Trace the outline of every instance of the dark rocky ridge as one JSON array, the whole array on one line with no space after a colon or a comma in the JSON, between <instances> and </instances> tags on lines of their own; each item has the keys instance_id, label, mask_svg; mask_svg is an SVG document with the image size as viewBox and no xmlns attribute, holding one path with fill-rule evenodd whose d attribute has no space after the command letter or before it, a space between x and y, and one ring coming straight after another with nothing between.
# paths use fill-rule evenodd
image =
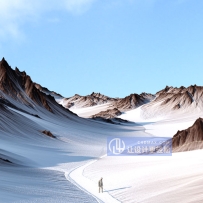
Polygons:
<instances>
[{"instance_id":1,"label":"dark rocky ridge","mask_svg":"<svg viewBox=\"0 0 203 203\"><path fill-rule=\"evenodd\" d=\"M177 114L181 113L194 112L199 113L202 109L203 111L203 86L192 85L188 87L187 88L182 86L178 88L176 87L169 87L167 86L162 90L156 93L156 95L155 99L148 104L147 104L142 107L143 115L141 115L145 118L148 118L165 115L163 116L169 115L173 113L177 113Z\"/></svg>"},{"instance_id":2,"label":"dark rocky ridge","mask_svg":"<svg viewBox=\"0 0 203 203\"><path fill-rule=\"evenodd\" d=\"M10 66L4 58L0 61L0 97L4 103L6 103L6 99L9 105L9 101L5 98L8 96L19 102L32 108L37 104L37 105L42 107L49 111L49 112L53 113L57 112L53 109L59 108L70 113L73 113L64 108L55 101L54 97L51 96L44 93L37 88L36 89L37 84L32 81L29 75L27 75L25 71L21 72L17 67L14 71ZM38 87L40 87L39 84Z\"/></svg>"},{"instance_id":3,"label":"dark rocky ridge","mask_svg":"<svg viewBox=\"0 0 203 203\"><path fill-rule=\"evenodd\" d=\"M202 118L198 118L193 125L187 129L180 131L177 132L173 137L172 142L173 152L191 151L192 150L203 149L203 120Z\"/></svg>"},{"instance_id":4,"label":"dark rocky ridge","mask_svg":"<svg viewBox=\"0 0 203 203\"><path fill-rule=\"evenodd\" d=\"M193 103L194 102L197 104L201 104L203 100L203 87L194 85L192 85L186 88L182 86L179 88L174 87L176 88L166 86L166 88L156 93L156 98L153 102L162 101L161 105L170 105L171 107L171 109L178 109L175 107L179 106L179 108L183 108L187 107Z\"/></svg>"},{"instance_id":5,"label":"dark rocky ridge","mask_svg":"<svg viewBox=\"0 0 203 203\"><path fill-rule=\"evenodd\" d=\"M132 94L124 98L118 99L117 100L115 103L116 108L122 111L123 110L128 110L136 108L153 100L155 97L154 95L146 93L141 93L140 95L135 93L133 94Z\"/></svg>"},{"instance_id":6,"label":"dark rocky ridge","mask_svg":"<svg viewBox=\"0 0 203 203\"><path fill-rule=\"evenodd\" d=\"M85 96L83 96L76 94L72 97L68 98L64 98L64 107L69 108L73 107L71 106L84 107L89 107L101 104L106 104L104 103L116 101L116 99L108 97L108 96L103 95L99 93L95 93L93 92L92 94Z\"/></svg>"},{"instance_id":7,"label":"dark rocky ridge","mask_svg":"<svg viewBox=\"0 0 203 203\"><path fill-rule=\"evenodd\" d=\"M39 84L38 83L34 83L34 86L39 90L42 92L45 92L43 93L48 94L54 97L58 97L63 98L63 96L59 94L54 91L50 91L48 88L44 87L43 87Z\"/></svg>"},{"instance_id":8,"label":"dark rocky ridge","mask_svg":"<svg viewBox=\"0 0 203 203\"><path fill-rule=\"evenodd\" d=\"M114 118L122 114L117 108L113 108L115 109L109 109L105 111L102 111L97 114L94 115L90 118L103 118L107 119Z\"/></svg>"},{"instance_id":9,"label":"dark rocky ridge","mask_svg":"<svg viewBox=\"0 0 203 203\"><path fill-rule=\"evenodd\" d=\"M51 132L47 130L43 130L42 133L50 137L55 138L56 138Z\"/></svg>"},{"instance_id":10,"label":"dark rocky ridge","mask_svg":"<svg viewBox=\"0 0 203 203\"><path fill-rule=\"evenodd\" d=\"M72 97L63 99L63 106L68 109L74 106L79 108L95 106L97 105L109 103L109 106L106 111L102 111L97 114L93 115L92 118L100 117L101 118L112 118L122 114L120 112L130 110L136 108L153 100L155 97L154 95L146 93L138 94L132 94L124 98L112 98L99 93L95 93L93 92L92 94L85 96L81 96L77 94L76 94ZM117 109L117 112L114 110Z\"/></svg>"},{"instance_id":11,"label":"dark rocky ridge","mask_svg":"<svg viewBox=\"0 0 203 203\"><path fill-rule=\"evenodd\" d=\"M0 63L0 90L14 99L28 105L33 106L27 101L27 96L36 103L43 106L48 110L52 112L52 110L49 105L47 101L46 95L42 94L39 90L35 88L34 84L31 79L24 71L20 72L18 68L14 69L13 71L4 58L3 58L1 62Z\"/></svg>"},{"instance_id":12,"label":"dark rocky ridge","mask_svg":"<svg viewBox=\"0 0 203 203\"><path fill-rule=\"evenodd\" d=\"M93 115L92 118L106 118L104 119L114 118L122 114L122 111L126 111L137 108L142 105L147 103L153 100L155 96L151 94L143 93L139 95L134 93L124 98L118 98L113 101L110 106L106 111L102 111L97 114ZM113 107L115 108L112 108Z\"/></svg>"},{"instance_id":13,"label":"dark rocky ridge","mask_svg":"<svg viewBox=\"0 0 203 203\"><path fill-rule=\"evenodd\" d=\"M81 96L77 94L76 94L72 97L68 98L64 98L64 105L66 108L70 108L73 106L84 107L88 107L97 105L101 104L110 103L112 107L114 107L120 110L128 110L133 109L142 105L149 102L154 99L155 96L151 94L143 93L139 95L134 93L124 98L112 98L99 93L95 93L93 92L92 94L85 96Z\"/></svg>"}]
</instances>

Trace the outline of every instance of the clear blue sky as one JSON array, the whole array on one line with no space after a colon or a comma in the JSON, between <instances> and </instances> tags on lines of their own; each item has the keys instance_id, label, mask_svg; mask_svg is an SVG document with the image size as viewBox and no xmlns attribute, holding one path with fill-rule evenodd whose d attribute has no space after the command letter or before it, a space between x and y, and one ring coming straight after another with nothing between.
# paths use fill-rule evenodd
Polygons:
<instances>
[{"instance_id":1,"label":"clear blue sky","mask_svg":"<svg viewBox=\"0 0 203 203\"><path fill-rule=\"evenodd\" d=\"M203 85L203 0L59 0L0 0L0 58L4 56L12 68L18 67L21 71L25 70L32 80L67 97L77 94L86 95L92 92L99 92L114 97L123 97L133 93L149 92L154 93L167 86L188 86L194 84Z\"/></svg>"}]
</instances>

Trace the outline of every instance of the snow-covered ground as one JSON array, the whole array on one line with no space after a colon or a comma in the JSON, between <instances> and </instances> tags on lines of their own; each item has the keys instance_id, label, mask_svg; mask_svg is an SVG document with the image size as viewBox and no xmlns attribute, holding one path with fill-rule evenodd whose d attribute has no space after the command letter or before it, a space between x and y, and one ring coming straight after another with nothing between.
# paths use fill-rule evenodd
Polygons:
<instances>
[{"instance_id":1,"label":"snow-covered ground","mask_svg":"<svg viewBox=\"0 0 203 203\"><path fill-rule=\"evenodd\" d=\"M203 180L203 173L201 169L203 166L203 150L197 150L189 152L176 153L171 156L153 157L142 156L128 157L114 157L105 156L95 161L90 162L77 169L73 173L71 176L76 182L90 193L105 202L121 202L132 203L139 202L154 203L165 202L172 203L203 202L203 196L201 191ZM193 115L170 118L159 118L147 120L143 119L140 114L141 108L139 108L128 112L118 117L133 121L138 123L144 127L146 132L156 136L164 136L171 137L179 130L185 129L192 125L197 118L197 116ZM97 184L100 177L103 177L104 183L104 194L99 194L97 190L98 188ZM139 137L139 128L135 135ZM108 199L113 196L114 200Z\"/></svg>"},{"instance_id":2,"label":"snow-covered ground","mask_svg":"<svg viewBox=\"0 0 203 203\"><path fill-rule=\"evenodd\" d=\"M23 108L31 113L22 112L9 107L6 112L1 114L1 122L4 122L0 129L1 138L0 147L0 158L11 161L13 163L8 163L0 159L0 170L2 175L0 177L0 202L98 202L91 192L82 189L75 184L74 178L68 178L70 173L74 174L74 170L81 166L82 167L90 161L97 159L106 153L106 140L107 136L133 136L135 132L138 128L141 134L146 134L143 127L139 126L125 126L115 125L93 121L77 117L71 114L64 116L55 115L39 108L37 112L38 118L36 115L36 111L26 108L22 105L16 103L19 107L19 109ZM48 137L39 131L48 130L52 132L56 139Z\"/></svg>"},{"instance_id":3,"label":"snow-covered ground","mask_svg":"<svg viewBox=\"0 0 203 203\"><path fill-rule=\"evenodd\" d=\"M72 108L68 109L75 113L79 116L84 118L88 118L102 111L106 111L111 105L111 103L104 103L106 104L102 104L90 107L80 108L70 107Z\"/></svg>"},{"instance_id":4,"label":"snow-covered ground","mask_svg":"<svg viewBox=\"0 0 203 203\"><path fill-rule=\"evenodd\" d=\"M119 117L136 122L133 124L127 124L115 125L77 117L71 114L64 116L54 115L36 107L35 111L16 103L19 108L25 109L28 113L9 108L9 113L1 114L1 118L4 124L0 129L1 138L0 147L0 158L7 159L14 163L9 163L0 160L0 202L44 202L85 202L89 203L94 202L124 202L129 203L142 202L157 203L161 202L176 203L203 202L203 196L201 190L202 181L203 154L202 150L190 152L178 153L171 156L163 157L137 157L115 157L106 156L106 141L108 136L124 136L128 137L137 136L172 136L179 130L189 127L195 120L197 116L191 116L179 118L159 118L147 120L143 119L140 115L141 108L127 112ZM94 107L83 108L82 110L75 110L75 112L86 117L105 109L107 104ZM102 176L104 180L104 193L98 193L98 181ZM52 132L56 139L48 137L40 132L42 130L48 130ZM37 113L38 116L33 116Z\"/></svg>"},{"instance_id":5,"label":"snow-covered ground","mask_svg":"<svg viewBox=\"0 0 203 203\"><path fill-rule=\"evenodd\" d=\"M84 169L83 174L86 178L92 180L92 185L97 186L98 177L102 175L104 183L104 193L108 193L118 200L119 202L128 203L144 202L145 203L178 203L201 202L203 201L202 187L203 181L203 173L202 169L203 165L203 151L201 150L196 151L172 154L172 156L158 157L157 156L151 157L144 156L140 157L106 157L90 165ZM94 187L90 190L94 193ZM105 202L111 202L110 200Z\"/></svg>"},{"instance_id":6,"label":"snow-covered ground","mask_svg":"<svg viewBox=\"0 0 203 203\"><path fill-rule=\"evenodd\" d=\"M201 116L203 116L203 113L199 112L197 115L197 113L193 114L183 114L179 116L175 114L168 117L161 116L149 119L147 119L143 118L143 113L142 106L138 108L133 110L128 111L117 117L127 120L137 123L141 125L145 128L145 132L147 132L155 136L166 137L172 137L178 130L182 130L187 128L192 125L197 118Z\"/></svg>"}]
</instances>

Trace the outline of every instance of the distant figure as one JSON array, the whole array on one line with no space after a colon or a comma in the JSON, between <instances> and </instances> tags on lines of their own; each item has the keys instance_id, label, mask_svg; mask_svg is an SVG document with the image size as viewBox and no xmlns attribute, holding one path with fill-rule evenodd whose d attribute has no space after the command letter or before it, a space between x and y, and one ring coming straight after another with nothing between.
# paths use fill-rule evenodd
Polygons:
<instances>
[{"instance_id":1,"label":"distant figure","mask_svg":"<svg viewBox=\"0 0 203 203\"><path fill-rule=\"evenodd\" d=\"M102 194L103 192L103 178L101 178L98 183L99 189L99 194L101 190Z\"/></svg>"}]
</instances>

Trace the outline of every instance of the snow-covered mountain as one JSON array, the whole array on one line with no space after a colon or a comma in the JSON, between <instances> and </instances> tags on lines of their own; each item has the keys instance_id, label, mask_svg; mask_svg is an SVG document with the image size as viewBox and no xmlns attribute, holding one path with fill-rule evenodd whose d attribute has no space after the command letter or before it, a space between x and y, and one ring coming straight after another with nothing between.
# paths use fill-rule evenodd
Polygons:
<instances>
[{"instance_id":1,"label":"snow-covered mountain","mask_svg":"<svg viewBox=\"0 0 203 203\"><path fill-rule=\"evenodd\" d=\"M112 109L109 109L105 111L102 111L92 116L92 118L104 118L109 119L110 118L114 118L122 114L121 111L120 111L116 108Z\"/></svg>"},{"instance_id":2,"label":"snow-covered mountain","mask_svg":"<svg viewBox=\"0 0 203 203\"><path fill-rule=\"evenodd\" d=\"M97 129L97 123L82 119L57 103L53 97L36 88L36 84L32 82L31 78L23 71L21 73L17 67L14 71L3 58L0 64L0 171L1 175L0 180L0 202L4 203L11 202L78 202L79 198L83 202L96 202L95 198L83 191L76 186L68 175L70 171L84 162L100 155L102 151L101 143L106 139ZM95 151L94 156L91 150L88 150L90 142L94 147ZM92 126L92 133L84 133L88 126ZM93 138L95 133L98 135L98 140Z\"/></svg>"},{"instance_id":3,"label":"snow-covered mountain","mask_svg":"<svg viewBox=\"0 0 203 203\"><path fill-rule=\"evenodd\" d=\"M64 98L60 103L66 108L76 107L75 108L89 107L102 104L109 103L115 101L116 99L108 97L108 96L103 95L99 93L95 93L93 92L92 94L85 96L81 96L77 94L76 94L72 97L68 98Z\"/></svg>"},{"instance_id":4,"label":"snow-covered mountain","mask_svg":"<svg viewBox=\"0 0 203 203\"><path fill-rule=\"evenodd\" d=\"M24 110L24 106L27 108L34 110L39 110L37 109L41 108L45 109L52 113L59 114L60 114L67 111L67 112L72 113L68 110L65 110L62 106L57 103L54 98L50 94L46 94L38 89L36 84L32 82L32 81L29 75L27 75L25 71L22 72L21 73L17 67L14 71L8 64L4 57L0 63L0 91L1 103L7 104L7 106L10 106L14 108L18 109L22 107L23 112Z\"/></svg>"},{"instance_id":5,"label":"snow-covered mountain","mask_svg":"<svg viewBox=\"0 0 203 203\"><path fill-rule=\"evenodd\" d=\"M202 118L198 118L193 125L187 129L179 131L174 135L173 140L173 144L172 142L174 152L190 151L192 150L203 149L203 120Z\"/></svg>"},{"instance_id":6,"label":"snow-covered mountain","mask_svg":"<svg viewBox=\"0 0 203 203\"><path fill-rule=\"evenodd\" d=\"M143 105L144 104L151 102L155 97L155 95L147 93L141 93L140 95L135 93L133 94L132 94L123 98L117 100L114 105L116 106L116 108L122 111L125 111L137 108L138 107Z\"/></svg>"},{"instance_id":7,"label":"snow-covered mountain","mask_svg":"<svg viewBox=\"0 0 203 203\"><path fill-rule=\"evenodd\" d=\"M155 99L151 102L147 104L142 107L143 115L144 118L151 118L166 115L170 117L170 115L174 116L174 114L180 115L184 114L193 113L193 114L200 113L203 109L203 87L194 85L193 87L193 85L188 87L187 88L182 86L179 88L170 87L166 86L166 88L156 93L156 95Z\"/></svg>"},{"instance_id":8,"label":"snow-covered mountain","mask_svg":"<svg viewBox=\"0 0 203 203\"><path fill-rule=\"evenodd\" d=\"M72 97L68 98L64 98L61 102L62 103L64 107L69 108L74 107L78 108L95 106L97 105L109 103L112 106L120 110L127 110L136 108L153 100L155 97L154 95L146 93L143 93L139 95L134 93L124 98L112 98L99 93L95 93L93 92L92 94L85 96L81 96L77 94Z\"/></svg>"},{"instance_id":9,"label":"snow-covered mountain","mask_svg":"<svg viewBox=\"0 0 203 203\"><path fill-rule=\"evenodd\" d=\"M112 203L116 202L133 203L137 202L154 203L164 202L169 203L183 203L202 202L202 172L203 162L202 158L203 150L188 151L201 148L202 144L202 120L198 117L203 117L202 104L202 87L197 86L183 87L178 88L168 87L154 95L144 93L140 94L132 94L124 98L112 98L96 93L83 97L78 95L68 99L33 82L30 76L18 69L13 70L4 58L0 63L0 198L0 202L5 203L10 202L23 203L72 202L70 203L86 202L90 203L99 202ZM132 156L128 157L114 157L106 156L107 150L107 137L147 137L162 136L173 137L173 144L175 151L184 151L188 152L173 153L173 156L153 157ZM98 193L98 181L102 176L104 180L104 193ZM116 120L98 119L102 117L113 118ZM81 113L85 117L94 117L86 119L80 117ZM78 116L70 111L79 112ZM128 120L133 122L123 121Z\"/></svg>"},{"instance_id":10,"label":"snow-covered mountain","mask_svg":"<svg viewBox=\"0 0 203 203\"><path fill-rule=\"evenodd\" d=\"M94 93L94 91L91 95L83 96L81 96L77 94L72 97L63 99L58 102L64 106L64 107L69 109L74 112L78 113L78 109L80 114L80 110L84 109L84 111L86 107L96 107L96 109L99 104L99 109L103 104L104 108L101 108L101 111L96 111L98 112L90 111L94 113L93 114L89 114L84 117L90 117L97 118L95 117L104 118L113 118L121 114L120 112L128 111L129 110L134 109L153 100L155 97L154 95L146 93L141 93L140 95L136 94L135 93L125 97L126 98L112 98L99 93Z\"/></svg>"},{"instance_id":11,"label":"snow-covered mountain","mask_svg":"<svg viewBox=\"0 0 203 203\"><path fill-rule=\"evenodd\" d=\"M55 99L56 100L63 99L64 97L63 96L59 94L54 91L50 91L48 88L44 87L43 87L39 84L38 83L34 83L34 85L37 89L46 94L49 95L53 96Z\"/></svg>"},{"instance_id":12,"label":"snow-covered mountain","mask_svg":"<svg viewBox=\"0 0 203 203\"><path fill-rule=\"evenodd\" d=\"M118 116L120 111L122 113L133 110L141 106L141 117L144 119L149 119L161 117L172 117L175 115L180 116L184 114L186 115L189 113L196 114L200 114L203 110L203 87L195 85L190 85L192 86L186 87L181 86L180 88L174 87L169 87L167 86L162 90L158 92L154 95L153 94L143 93L139 95L134 93L124 98L111 98L103 95L99 93L93 93L87 96L82 96L76 95L70 98L61 100L61 104L65 107L76 113L82 117L93 117L110 118ZM115 115L115 108L117 113ZM64 102L68 100L68 103Z\"/></svg>"}]
</instances>

